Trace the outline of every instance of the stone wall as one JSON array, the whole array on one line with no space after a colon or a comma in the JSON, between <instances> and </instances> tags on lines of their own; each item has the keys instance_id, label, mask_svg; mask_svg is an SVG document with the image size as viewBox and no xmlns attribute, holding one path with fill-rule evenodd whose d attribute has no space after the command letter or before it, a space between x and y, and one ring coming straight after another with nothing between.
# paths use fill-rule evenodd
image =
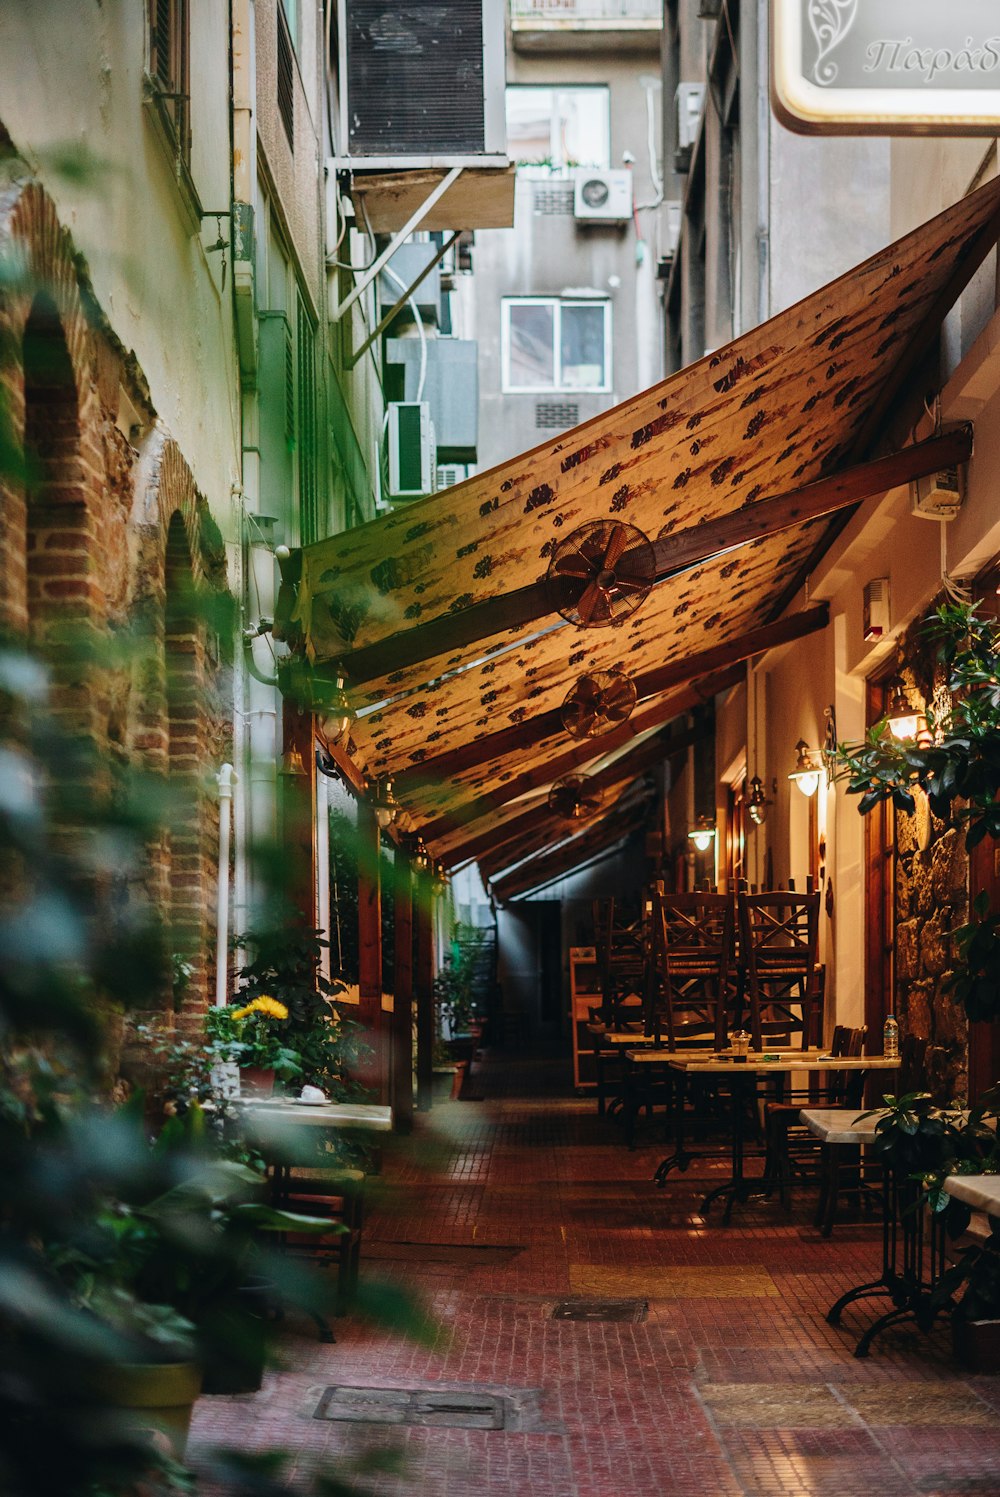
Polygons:
<instances>
[{"instance_id":1,"label":"stone wall","mask_svg":"<svg viewBox=\"0 0 1000 1497\"><path fill-rule=\"evenodd\" d=\"M933 816L930 846L923 852L918 846L917 817L897 812L894 866L895 916L895 1004L902 1037L910 1033L928 1041L926 1073L927 1086L940 1101L965 1100L968 1089L968 1024L963 1011L953 1000L947 986L954 964L951 932L968 920L969 859L964 847L964 829ZM905 658L916 663L900 672L914 699L941 699L942 685L931 662L922 658L918 633L912 631L904 645Z\"/></svg>"}]
</instances>

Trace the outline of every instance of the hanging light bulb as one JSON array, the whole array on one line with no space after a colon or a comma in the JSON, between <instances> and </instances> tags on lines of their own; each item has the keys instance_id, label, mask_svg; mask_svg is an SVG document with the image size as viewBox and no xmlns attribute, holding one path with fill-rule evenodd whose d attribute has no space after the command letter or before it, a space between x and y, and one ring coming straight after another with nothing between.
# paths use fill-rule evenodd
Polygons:
<instances>
[{"instance_id":1,"label":"hanging light bulb","mask_svg":"<svg viewBox=\"0 0 1000 1497\"><path fill-rule=\"evenodd\" d=\"M706 852L712 844L716 836L716 829L714 818L710 816L702 816L697 819L694 827L687 833L697 851Z\"/></svg>"},{"instance_id":2,"label":"hanging light bulb","mask_svg":"<svg viewBox=\"0 0 1000 1497\"><path fill-rule=\"evenodd\" d=\"M813 756L805 740L800 739L795 746L797 755L796 768L788 777L807 798L813 796L818 789L822 772L822 766Z\"/></svg>"},{"instance_id":3,"label":"hanging light bulb","mask_svg":"<svg viewBox=\"0 0 1000 1497\"><path fill-rule=\"evenodd\" d=\"M394 822L399 808L399 804L393 793L391 778L378 782L377 790L372 802L375 818L379 828L385 830Z\"/></svg>"},{"instance_id":4,"label":"hanging light bulb","mask_svg":"<svg viewBox=\"0 0 1000 1497\"><path fill-rule=\"evenodd\" d=\"M766 820L767 810L771 802L765 795L762 782L759 776L754 775L750 780L747 801L747 812L750 819L755 826L762 826Z\"/></svg>"},{"instance_id":5,"label":"hanging light bulb","mask_svg":"<svg viewBox=\"0 0 1000 1497\"><path fill-rule=\"evenodd\" d=\"M355 716L345 690L345 678L338 674L332 686L316 683L314 687L313 706L317 720L316 732L328 749L343 741L347 736Z\"/></svg>"},{"instance_id":6,"label":"hanging light bulb","mask_svg":"<svg viewBox=\"0 0 1000 1497\"><path fill-rule=\"evenodd\" d=\"M901 677L897 676L890 683L890 692L886 715L891 734L899 741L917 738L922 714L914 710Z\"/></svg>"}]
</instances>

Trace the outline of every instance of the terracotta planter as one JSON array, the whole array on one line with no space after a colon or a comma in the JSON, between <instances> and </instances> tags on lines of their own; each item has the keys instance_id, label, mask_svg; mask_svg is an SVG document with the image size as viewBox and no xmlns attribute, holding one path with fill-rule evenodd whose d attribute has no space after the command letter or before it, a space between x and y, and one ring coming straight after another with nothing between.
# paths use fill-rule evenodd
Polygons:
<instances>
[{"instance_id":1,"label":"terracotta planter","mask_svg":"<svg viewBox=\"0 0 1000 1497\"><path fill-rule=\"evenodd\" d=\"M988 1320L967 1320L957 1315L952 1317L952 1332L954 1352L957 1360L974 1373L985 1374L1000 1374L1000 1319Z\"/></svg>"},{"instance_id":2,"label":"terracotta planter","mask_svg":"<svg viewBox=\"0 0 1000 1497\"><path fill-rule=\"evenodd\" d=\"M157 1431L166 1437L177 1460L183 1460L193 1407L202 1386L202 1370L196 1363L159 1363L120 1364L103 1370L96 1380L99 1390L110 1403L127 1413L129 1421L136 1429Z\"/></svg>"},{"instance_id":3,"label":"terracotta planter","mask_svg":"<svg viewBox=\"0 0 1000 1497\"><path fill-rule=\"evenodd\" d=\"M273 1094L275 1079L275 1069L247 1066L240 1069L240 1089L242 1095L263 1096L269 1096Z\"/></svg>"}]
</instances>

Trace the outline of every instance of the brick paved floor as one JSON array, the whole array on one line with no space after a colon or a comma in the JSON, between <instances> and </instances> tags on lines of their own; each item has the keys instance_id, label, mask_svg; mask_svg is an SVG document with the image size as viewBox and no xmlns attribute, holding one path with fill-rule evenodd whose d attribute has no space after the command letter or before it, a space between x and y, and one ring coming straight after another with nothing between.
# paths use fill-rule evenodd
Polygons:
<instances>
[{"instance_id":1,"label":"brick paved floor","mask_svg":"<svg viewBox=\"0 0 1000 1497\"><path fill-rule=\"evenodd\" d=\"M875 1224L845 1224L826 1242L811 1228L809 1198L785 1213L777 1203L754 1202L737 1209L730 1227L696 1213L703 1190L725 1177L724 1165L700 1161L659 1191L649 1181L664 1148L648 1130L630 1154L615 1123L598 1119L593 1102L571 1096L566 1065L494 1055L481 1068L482 1101L445 1104L388 1149L366 1228L364 1275L418 1294L436 1322L431 1344L416 1344L349 1318L336 1322L337 1345L320 1345L308 1326L288 1330L285 1371L268 1373L259 1395L199 1401L191 1447L226 1439L256 1449L277 1441L297 1450L299 1462L344 1465L375 1453L399 1452L402 1474L369 1475L360 1485L368 1493L428 1497L694 1497L779 1494L783 1497L953 1497L1000 1493L1000 1379L967 1377L951 1360L946 1335L900 1330L882 1337L868 1362L853 1359L853 1344L872 1311L850 1311L841 1330L827 1326L823 1313L841 1291L876 1275L881 1245ZM325 1389L336 1386L502 1395L513 1428L467 1429L338 1422L312 1417ZM557 1303L572 1297L648 1301L646 1319L584 1322L552 1318Z\"/></svg>"}]
</instances>

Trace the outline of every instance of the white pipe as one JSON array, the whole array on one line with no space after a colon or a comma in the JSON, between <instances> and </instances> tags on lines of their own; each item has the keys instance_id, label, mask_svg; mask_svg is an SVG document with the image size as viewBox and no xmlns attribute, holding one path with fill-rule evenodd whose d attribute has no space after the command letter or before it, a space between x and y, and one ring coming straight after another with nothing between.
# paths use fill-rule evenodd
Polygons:
<instances>
[{"instance_id":1,"label":"white pipe","mask_svg":"<svg viewBox=\"0 0 1000 1497\"><path fill-rule=\"evenodd\" d=\"M217 774L219 802L219 862L217 888L217 913L216 926L217 940L215 1006L226 1006L228 999L228 959L231 803L236 775L232 764L224 763Z\"/></svg>"}]
</instances>

